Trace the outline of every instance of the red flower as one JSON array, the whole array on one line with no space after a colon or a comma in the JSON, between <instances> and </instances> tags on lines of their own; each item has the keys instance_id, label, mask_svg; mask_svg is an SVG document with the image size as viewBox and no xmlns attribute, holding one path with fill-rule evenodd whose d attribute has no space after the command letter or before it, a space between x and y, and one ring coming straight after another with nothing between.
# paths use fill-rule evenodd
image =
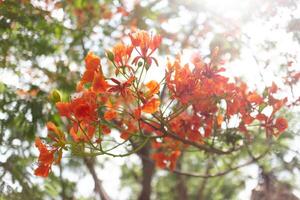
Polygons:
<instances>
[{"instance_id":1,"label":"red flower","mask_svg":"<svg viewBox=\"0 0 300 200\"><path fill-rule=\"evenodd\" d=\"M120 137L125 140L126 140L132 136L132 134L134 134L137 130L137 128L132 121L123 121L124 128L122 128Z\"/></svg>"},{"instance_id":2,"label":"red flower","mask_svg":"<svg viewBox=\"0 0 300 200\"><path fill-rule=\"evenodd\" d=\"M102 73L95 73L94 78L92 85L92 89L96 94L101 93L106 92L106 91L109 86L107 82L106 82L104 77Z\"/></svg>"},{"instance_id":3,"label":"red flower","mask_svg":"<svg viewBox=\"0 0 300 200\"><path fill-rule=\"evenodd\" d=\"M109 121L116 118L117 114L116 111L112 110L109 110L105 112L104 115L104 119L108 121Z\"/></svg>"},{"instance_id":4,"label":"red flower","mask_svg":"<svg viewBox=\"0 0 300 200\"><path fill-rule=\"evenodd\" d=\"M128 46L122 43L119 43L113 47L114 61L118 68L119 67L131 67L128 64L128 62L130 58L133 48L133 46Z\"/></svg>"},{"instance_id":5,"label":"red flower","mask_svg":"<svg viewBox=\"0 0 300 200\"><path fill-rule=\"evenodd\" d=\"M167 163L166 162L167 157L164 153L160 152L158 153L154 153L152 154L152 158L155 162L156 166L160 168L166 168Z\"/></svg>"},{"instance_id":6,"label":"red flower","mask_svg":"<svg viewBox=\"0 0 300 200\"><path fill-rule=\"evenodd\" d=\"M48 133L48 137L52 139L53 141L57 142L61 141L65 141L65 136L62 131L59 130L56 125L52 122L47 122L47 128L49 132L52 132L56 134L54 135L50 135L52 134Z\"/></svg>"},{"instance_id":7,"label":"red flower","mask_svg":"<svg viewBox=\"0 0 300 200\"><path fill-rule=\"evenodd\" d=\"M182 68L180 65L180 59L177 59L173 64L169 63L168 64L169 71L167 73L167 80L166 78L168 88L171 92L173 96L173 97L178 98L181 103L185 104L191 101L194 99L195 93L196 90L200 90L199 80L197 80L193 73L190 70L188 65L184 65Z\"/></svg>"},{"instance_id":8,"label":"red flower","mask_svg":"<svg viewBox=\"0 0 300 200\"><path fill-rule=\"evenodd\" d=\"M36 176L47 177L48 177L51 167L51 165L46 165L42 163L40 164L39 164L38 168L35 169L34 173Z\"/></svg>"},{"instance_id":9,"label":"red flower","mask_svg":"<svg viewBox=\"0 0 300 200\"><path fill-rule=\"evenodd\" d=\"M86 69L90 71L99 71L100 63L100 58L93 53L94 52L89 52L85 58Z\"/></svg>"},{"instance_id":10,"label":"red flower","mask_svg":"<svg viewBox=\"0 0 300 200\"><path fill-rule=\"evenodd\" d=\"M151 56L154 52L160 45L162 40L160 35L150 35L145 31L138 31L132 34L129 34L132 44L136 49L138 52L140 56L137 56L133 61L134 64L137 64L138 60L142 58L143 59L147 62L148 65L151 65L153 59L156 63L158 66L157 60L153 57ZM138 47L139 49L139 50L137 49Z\"/></svg>"},{"instance_id":11,"label":"red flower","mask_svg":"<svg viewBox=\"0 0 300 200\"><path fill-rule=\"evenodd\" d=\"M276 129L277 129L279 134L286 130L288 128L288 124L286 119L281 117L280 117L276 119L275 124L276 125L274 125Z\"/></svg>"},{"instance_id":12,"label":"red flower","mask_svg":"<svg viewBox=\"0 0 300 200\"><path fill-rule=\"evenodd\" d=\"M252 93L251 93L247 96L247 100L251 103L255 103L257 105L261 104L262 102L263 104L263 100L261 96L254 92Z\"/></svg>"},{"instance_id":13,"label":"red flower","mask_svg":"<svg viewBox=\"0 0 300 200\"><path fill-rule=\"evenodd\" d=\"M70 133L74 140L74 141L78 141L82 139L86 140L92 138L95 132L95 130L94 123L98 120L98 116L97 107L98 109L97 97L96 93L92 91L85 91L81 93L80 92L79 97L73 99L71 102L65 103L60 102L56 104L58 110L61 116L65 116L73 121L73 125L70 130ZM89 138L85 137L84 136L85 131L87 133L88 137ZM79 122L80 124L82 126L79 126Z\"/></svg>"},{"instance_id":14,"label":"red flower","mask_svg":"<svg viewBox=\"0 0 300 200\"><path fill-rule=\"evenodd\" d=\"M90 140L94 135L96 130L95 126L92 125L88 123L81 122L80 124L78 123L74 123L70 130L70 134L74 141L77 142L84 141L86 142Z\"/></svg>"},{"instance_id":15,"label":"red flower","mask_svg":"<svg viewBox=\"0 0 300 200\"><path fill-rule=\"evenodd\" d=\"M111 85L110 89L107 91L111 92L115 92L119 93L124 97L128 96L131 93L129 88L132 84L135 79L135 77L133 76L129 78L126 82L122 83L116 79L112 78L110 79L117 85Z\"/></svg>"},{"instance_id":16,"label":"red flower","mask_svg":"<svg viewBox=\"0 0 300 200\"><path fill-rule=\"evenodd\" d=\"M157 111L160 105L160 101L157 99L154 98L144 104L142 108L142 111L147 113L151 114Z\"/></svg>"},{"instance_id":17,"label":"red flower","mask_svg":"<svg viewBox=\"0 0 300 200\"><path fill-rule=\"evenodd\" d=\"M167 166L172 170L174 170L176 166L176 162L179 157L181 154L181 152L177 150L173 151L172 150L169 156L162 152L154 153L152 154L152 158L155 162L156 166L160 168L166 168Z\"/></svg>"},{"instance_id":18,"label":"red flower","mask_svg":"<svg viewBox=\"0 0 300 200\"><path fill-rule=\"evenodd\" d=\"M64 116L69 118L71 114L71 104L67 102L68 103L62 102L57 102L56 105L56 107L60 115L60 116Z\"/></svg>"},{"instance_id":19,"label":"red flower","mask_svg":"<svg viewBox=\"0 0 300 200\"><path fill-rule=\"evenodd\" d=\"M51 166L54 161L54 152L56 151L55 149L51 150L48 150L46 146L44 145L40 139L41 138L36 138L35 140L35 144L38 149L40 153L38 160L38 167L34 172L36 176L38 176L47 177L51 168Z\"/></svg>"},{"instance_id":20,"label":"red flower","mask_svg":"<svg viewBox=\"0 0 300 200\"><path fill-rule=\"evenodd\" d=\"M152 80L146 84L146 86L148 89L148 91L145 96L147 97L151 97L159 92L160 87L157 81Z\"/></svg>"},{"instance_id":21,"label":"red flower","mask_svg":"<svg viewBox=\"0 0 300 200\"><path fill-rule=\"evenodd\" d=\"M38 149L40 153L38 159L38 167L34 172L36 176L38 176L47 177L53 163L59 163L62 157L62 149L64 148L65 144L65 136L62 131L59 130L54 123L48 121L47 125L48 133L49 131L48 136L51 140L55 142L55 143L49 150L47 147L41 140L38 136L35 140L35 144ZM55 159L54 155L57 151L58 155L56 159ZM51 132L55 133L55 135L52 135Z\"/></svg>"},{"instance_id":22,"label":"red flower","mask_svg":"<svg viewBox=\"0 0 300 200\"><path fill-rule=\"evenodd\" d=\"M79 85L82 85L86 83L89 83L93 82L95 74L99 74L103 75L103 74L100 62L100 58L93 53L94 52L89 52L85 58L86 70L83 75Z\"/></svg>"},{"instance_id":23,"label":"red flower","mask_svg":"<svg viewBox=\"0 0 300 200\"><path fill-rule=\"evenodd\" d=\"M90 123L97 120L98 116L97 111L98 106L97 102L97 98L96 93L95 93L91 91L86 91L79 97L73 100L70 105L70 109L72 114L77 120L82 121L88 122Z\"/></svg>"}]
</instances>

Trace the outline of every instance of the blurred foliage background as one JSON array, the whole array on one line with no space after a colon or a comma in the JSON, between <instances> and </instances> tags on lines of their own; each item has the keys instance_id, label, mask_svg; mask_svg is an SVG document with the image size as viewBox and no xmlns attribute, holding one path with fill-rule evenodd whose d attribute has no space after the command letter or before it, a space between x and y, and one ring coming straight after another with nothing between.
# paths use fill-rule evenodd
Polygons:
<instances>
[{"instance_id":1,"label":"blurred foliage background","mask_svg":"<svg viewBox=\"0 0 300 200\"><path fill-rule=\"evenodd\" d=\"M214 47L220 46L220 59L224 59L228 65L233 65L231 72L235 75L252 67L257 71L249 77L242 75L245 80L251 82L259 89L277 80L291 100L299 98L299 89L286 87L279 77L283 77L299 71L300 14L300 4L298 0L237 1L233 0L220 4L224 1L192 0L66 0L0 0L0 178L0 199L108 199L143 199L248 199L254 184L255 189L252 193L252 198L264 199L265 187L270 192L296 199L300 196L299 169L299 106L285 110L283 114L289 119L289 130L278 139L273 141L272 150L262 159L245 168L212 178L206 177L189 177L154 169L153 164L143 158L149 154L149 149L125 159L113 162L111 158L78 158L70 155L63 159L62 166L57 166L49 178L45 180L33 176L37 153L33 143L35 135L46 137L45 123L50 120L62 125L64 123L58 116L53 103L49 99L49 92L55 88L59 88L67 100L74 91L84 66L83 60L87 52L91 50L101 56L114 44L136 28L155 31L161 34L164 39L159 55L175 55L182 52L199 51L204 57L208 56ZM195 171L201 174L217 174L247 161L248 151L224 157L215 157L191 151L185 152L178 166L185 171ZM251 153L256 154L265 148L264 134L254 129L256 143L251 148ZM143 194L145 176L149 176L151 191L147 194ZM88 185L80 184L80 180L95 181ZM108 173L118 174L110 179L104 177ZM292 61L293 66L287 70L287 64Z\"/></svg>"}]
</instances>

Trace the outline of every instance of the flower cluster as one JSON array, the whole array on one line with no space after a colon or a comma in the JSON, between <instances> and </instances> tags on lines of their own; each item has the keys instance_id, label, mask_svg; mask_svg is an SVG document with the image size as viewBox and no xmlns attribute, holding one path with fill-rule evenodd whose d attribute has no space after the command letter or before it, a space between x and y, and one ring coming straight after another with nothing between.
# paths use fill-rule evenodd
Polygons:
<instances>
[{"instance_id":1,"label":"flower cluster","mask_svg":"<svg viewBox=\"0 0 300 200\"><path fill-rule=\"evenodd\" d=\"M145 31L137 31L129 35L131 44L118 43L112 49L107 51L106 55L115 73L111 78L104 75L102 68L101 59L92 52L88 53L85 59L85 70L77 86L77 92L68 103L60 101L56 103L56 107L61 117L67 118L68 123L65 133L57 128L52 122L48 122L48 129L50 133L51 145L47 146L37 137L36 144L40 152L38 167L34 173L39 176L48 176L52 164L60 161L63 149L67 150L69 146L84 146L81 150L83 155L107 155L124 157L137 152L150 142L152 155L151 157L158 167L174 170L176 166L176 161L182 154L182 150L191 146L207 152L226 153L223 149L216 149L207 143L212 138L222 140L221 135L229 132L238 133L245 138L251 137L250 125L255 124L264 128L268 137L280 135L287 127L287 121L282 117L278 117L277 111L286 104L286 99L277 99L273 96L279 88L274 84L261 95L248 89L246 84L238 80L231 82L223 73L226 68L219 67L212 57L211 63L205 63L200 56L194 56L190 64L182 64L179 56L172 62L168 61L165 77L161 80L151 80L145 83L144 78L153 64L160 65L153 54L159 47L162 40L159 35L150 34ZM117 130L124 141L106 150L102 144L110 134L112 129ZM123 154L115 154L111 151L123 144L126 146L131 145L132 149ZM272 109L271 115L267 113L266 109ZM229 126L232 121L236 122L234 127Z\"/></svg>"}]
</instances>

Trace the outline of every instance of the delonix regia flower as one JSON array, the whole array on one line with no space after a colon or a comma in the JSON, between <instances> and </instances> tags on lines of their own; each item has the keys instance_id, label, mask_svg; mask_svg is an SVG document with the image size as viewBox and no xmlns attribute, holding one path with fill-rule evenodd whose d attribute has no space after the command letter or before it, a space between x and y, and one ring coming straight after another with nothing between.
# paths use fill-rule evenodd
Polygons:
<instances>
[{"instance_id":1,"label":"delonix regia flower","mask_svg":"<svg viewBox=\"0 0 300 200\"><path fill-rule=\"evenodd\" d=\"M50 141L49 145L45 145L40 138L36 138L36 145L41 153L38 159L38 167L35 171L36 175L46 177L51 169L52 164L60 162L63 150L70 151L69 146L80 146L80 155L86 156L109 155L115 157L125 157L137 152L147 144L152 143L151 153L152 158L158 167L176 170L176 162L184 150L192 146L207 153L228 154L239 149L235 146L231 149L214 148L206 142L212 135L223 134L228 131L234 131L234 133L246 138L251 137L250 127L253 123L265 129L267 137L278 136L285 131L288 126L286 119L276 114L287 102L286 98L282 99L274 98L278 88L275 83L262 94L256 91L249 91L247 84L237 79L234 83L222 73L227 70L216 62L217 48L212 54L209 62L204 62L200 55L194 55L190 63L183 63L178 55L173 62L169 59L165 71L165 75L162 80L156 80L144 81L148 70L152 67L152 60L161 67L154 55L162 41L161 36L143 31L137 31L129 34L131 44L119 43L106 53L108 64L103 66L99 57L92 52L88 53L85 59L85 70L77 86L76 96L65 102L60 101L56 103L56 107L61 117L67 119L68 125L60 130L52 121L47 124ZM104 149L102 143L111 132L111 128L117 130L124 141L116 145L112 143L110 148ZM111 76L107 76L102 72L104 68L113 67L116 72ZM111 151L123 145L127 152L122 154L116 154ZM268 115L263 110L267 107L272 107L272 112ZM236 127L229 127L229 123L235 117ZM222 142L226 142L223 136L216 138ZM132 149L127 149L130 144Z\"/></svg>"}]
</instances>

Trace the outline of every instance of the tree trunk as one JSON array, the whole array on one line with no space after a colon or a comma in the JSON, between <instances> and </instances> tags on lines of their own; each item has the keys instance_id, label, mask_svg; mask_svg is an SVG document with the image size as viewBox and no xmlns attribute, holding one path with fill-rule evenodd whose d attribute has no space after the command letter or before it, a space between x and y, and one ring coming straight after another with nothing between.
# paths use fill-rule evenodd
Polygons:
<instances>
[{"instance_id":1,"label":"tree trunk","mask_svg":"<svg viewBox=\"0 0 300 200\"><path fill-rule=\"evenodd\" d=\"M143 147L138 153L138 154L142 161L142 176L143 174L142 181L142 189L140 194L138 200L150 200L150 198L152 190L151 184L155 169L155 166L153 162L151 162L150 157L150 151L151 147L149 142L148 144Z\"/></svg>"},{"instance_id":2,"label":"tree trunk","mask_svg":"<svg viewBox=\"0 0 300 200\"><path fill-rule=\"evenodd\" d=\"M92 176L94 181L95 187L95 189L94 187L95 192L99 194L101 200L110 200L110 198L104 189L102 185L101 180L100 181L95 170L94 164L95 162L94 158L84 158L84 162Z\"/></svg>"},{"instance_id":3,"label":"tree trunk","mask_svg":"<svg viewBox=\"0 0 300 200\"><path fill-rule=\"evenodd\" d=\"M181 175L176 175L177 177L177 182L176 186L177 196L179 200L184 200L188 199L188 194L186 184L186 177L185 177ZM180 157L180 158L177 162L177 169L180 170L181 170L181 159L183 157Z\"/></svg>"}]
</instances>

